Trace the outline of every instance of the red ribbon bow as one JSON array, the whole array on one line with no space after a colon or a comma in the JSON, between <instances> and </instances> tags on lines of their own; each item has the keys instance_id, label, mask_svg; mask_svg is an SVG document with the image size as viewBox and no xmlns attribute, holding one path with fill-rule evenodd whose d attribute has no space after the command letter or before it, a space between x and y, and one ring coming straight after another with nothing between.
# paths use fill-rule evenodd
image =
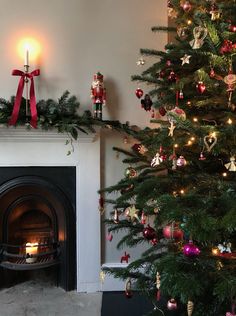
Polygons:
<instances>
[{"instance_id":1,"label":"red ribbon bow","mask_svg":"<svg viewBox=\"0 0 236 316\"><path fill-rule=\"evenodd\" d=\"M9 125L15 125L17 121L19 113L22 98L25 82L25 78L29 78L31 82L30 89L30 104L31 118L30 125L35 128L37 127L37 114L36 101L34 85L34 81L33 77L35 76L39 76L40 75L40 71L39 69L35 70L30 73L27 73L16 69L12 71L12 75L17 76L21 76L18 87L16 96L12 113L11 117L9 121Z\"/></svg>"}]
</instances>

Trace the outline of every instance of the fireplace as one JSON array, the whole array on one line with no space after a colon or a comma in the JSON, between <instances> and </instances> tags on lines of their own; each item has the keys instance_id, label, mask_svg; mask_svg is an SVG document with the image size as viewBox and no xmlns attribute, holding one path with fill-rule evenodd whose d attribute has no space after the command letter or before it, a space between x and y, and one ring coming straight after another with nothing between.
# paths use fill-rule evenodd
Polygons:
<instances>
[{"instance_id":1,"label":"fireplace","mask_svg":"<svg viewBox=\"0 0 236 316\"><path fill-rule=\"evenodd\" d=\"M52 278L54 283L68 291L76 289L80 292L94 292L100 290L99 272L101 268L100 255L100 215L98 209L98 192L100 181L100 146L99 139L94 139L94 135L81 135L80 139L73 144L74 150L71 155L67 156L66 136L51 131L47 132L36 130L29 131L22 128L1 128L0 133L0 149L2 153L0 157L0 287L6 287L36 275Z\"/></svg>"},{"instance_id":2,"label":"fireplace","mask_svg":"<svg viewBox=\"0 0 236 316\"><path fill-rule=\"evenodd\" d=\"M52 267L51 271L48 275L54 275L54 283L62 287L66 290L73 290L76 286L76 243L75 190L76 177L75 167L0 167L0 203L1 207L0 216L0 224L2 233L0 237L0 266L4 269L2 281L2 286L8 286L12 284L13 280L17 281L30 277L29 271Z\"/></svg>"}]
</instances>

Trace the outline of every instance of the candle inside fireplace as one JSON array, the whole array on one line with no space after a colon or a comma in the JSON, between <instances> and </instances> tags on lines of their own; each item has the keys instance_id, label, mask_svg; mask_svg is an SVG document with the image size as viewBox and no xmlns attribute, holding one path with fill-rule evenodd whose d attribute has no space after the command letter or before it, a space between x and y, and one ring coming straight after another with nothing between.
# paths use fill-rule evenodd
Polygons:
<instances>
[{"instance_id":1,"label":"candle inside fireplace","mask_svg":"<svg viewBox=\"0 0 236 316\"><path fill-rule=\"evenodd\" d=\"M32 255L36 255L38 252L38 243L33 243L27 242L26 247L26 251L25 249L26 254L30 256ZM26 262L31 263L35 262L37 258L35 257L33 258L26 258Z\"/></svg>"}]
</instances>

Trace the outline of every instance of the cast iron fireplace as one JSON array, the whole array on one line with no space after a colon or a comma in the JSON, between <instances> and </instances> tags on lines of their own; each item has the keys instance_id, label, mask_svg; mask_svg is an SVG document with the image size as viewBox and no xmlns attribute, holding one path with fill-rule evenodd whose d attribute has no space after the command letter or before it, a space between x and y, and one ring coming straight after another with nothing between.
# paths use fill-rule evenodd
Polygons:
<instances>
[{"instance_id":1,"label":"cast iron fireplace","mask_svg":"<svg viewBox=\"0 0 236 316\"><path fill-rule=\"evenodd\" d=\"M76 201L76 193L75 195L76 184L75 167L0 167L0 174L0 273L0 287L9 287L15 282L24 281L30 277L31 273L44 270L47 275L54 276L55 283L68 291L76 288L76 213L75 209Z\"/></svg>"}]
</instances>

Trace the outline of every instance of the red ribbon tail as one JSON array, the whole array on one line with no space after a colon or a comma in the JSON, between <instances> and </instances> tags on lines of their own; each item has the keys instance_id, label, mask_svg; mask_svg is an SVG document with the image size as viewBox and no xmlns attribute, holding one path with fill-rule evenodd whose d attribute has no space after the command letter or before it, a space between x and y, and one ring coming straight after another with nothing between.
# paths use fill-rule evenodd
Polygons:
<instances>
[{"instance_id":1,"label":"red ribbon tail","mask_svg":"<svg viewBox=\"0 0 236 316\"><path fill-rule=\"evenodd\" d=\"M24 76L22 75L20 79L19 83L15 100L11 117L8 123L10 125L15 125L17 121L19 113L22 97L24 86L25 81L24 80Z\"/></svg>"},{"instance_id":2,"label":"red ribbon tail","mask_svg":"<svg viewBox=\"0 0 236 316\"><path fill-rule=\"evenodd\" d=\"M156 296L157 301L161 301L160 300L161 295L160 290L158 290Z\"/></svg>"},{"instance_id":3,"label":"red ribbon tail","mask_svg":"<svg viewBox=\"0 0 236 316\"><path fill-rule=\"evenodd\" d=\"M34 85L34 80L32 76L31 80L30 93L30 103L31 119L30 124L33 128L37 128L37 114L36 101Z\"/></svg>"}]
</instances>

